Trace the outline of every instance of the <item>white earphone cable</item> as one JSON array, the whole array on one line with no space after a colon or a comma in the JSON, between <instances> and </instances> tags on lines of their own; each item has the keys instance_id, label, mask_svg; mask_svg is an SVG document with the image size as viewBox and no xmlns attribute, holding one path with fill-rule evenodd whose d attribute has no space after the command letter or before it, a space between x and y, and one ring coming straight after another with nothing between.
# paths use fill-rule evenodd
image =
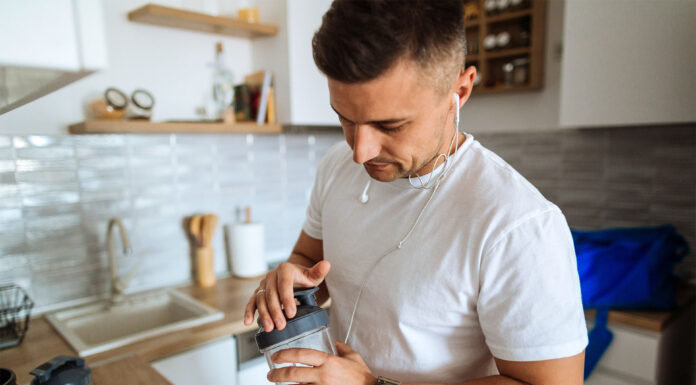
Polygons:
<instances>
[{"instance_id":1,"label":"white earphone cable","mask_svg":"<svg viewBox=\"0 0 696 385\"><path fill-rule=\"evenodd\" d=\"M427 184L424 186L421 180L421 187L411 185L415 188L424 189L432 188L427 186L430 182L440 156L444 156L445 160L443 167L443 171L436 177L434 185L428 199L420 211L413 224L405 235L398 244L388 250L374 262L362 281L355 301L344 341L347 345L351 333L357 309L361 296L369 278L376 267L384 258L393 252L401 248L409 238L420 221L425 211L430 204L442 181L448 173L451 168L450 155L452 151L452 145L457 142L454 148L454 153L452 156L456 155L458 149L459 117L459 97L454 93L455 107L456 112L455 117L455 133L449 148L448 155L440 154L437 157ZM367 194L371 181L368 182L361 196L361 202L366 203L368 199ZM409 174L409 182L411 182L411 177Z\"/></svg>"}]
</instances>

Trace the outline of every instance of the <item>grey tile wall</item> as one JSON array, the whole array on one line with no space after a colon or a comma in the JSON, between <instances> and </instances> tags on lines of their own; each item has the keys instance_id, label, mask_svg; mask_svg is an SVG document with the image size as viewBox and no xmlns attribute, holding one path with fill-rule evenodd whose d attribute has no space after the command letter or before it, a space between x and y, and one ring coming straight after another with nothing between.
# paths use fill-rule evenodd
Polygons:
<instances>
[{"instance_id":1,"label":"grey tile wall","mask_svg":"<svg viewBox=\"0 0 696 385\"><path fill-rule=\"evenodd\" d=\"M181 221L184 216L204 212L216 212L224 223L234 221L236 207L252 205L254 219L265 223L267 258L274 261L287 257L301 226L318 163L331 145L343 138L338 132L319 134L303 132L281 135L204 135L0 136L0 282L18 282L29 288L39 307L107 293L107 267L105 244L106 225L110 217L120 216L129 230L135 254L117 259L122 275L139 266L138 272L131 284L131 291L179 283L189 279L189 252ZM508 161L563 210L572 228L592 229L673 223L692 245L696 245L696 125L660 127L639 127L529 133L475 135L478 140ZM218 273L227 270L222 231L218 229L213 242ZM693 257L680 267L683 272L696 276Z\"/></svg>"},{"instance_id":2,"label":"grey tile wall","mask_svg":"<svg viewBox=\"0 0 696 385\"><path fill-rule=\"evenodd\" d=\"M696 248L696 124L654 127L629 127L515 134L497 134L475 135L482 144L497 153L526 177L549 199L562 209L571 227L581 229L592 229L673 224L688 241L692 248ZM696 249L678 268L680 274L696 277Z\"/></svg>"}]
</instances>

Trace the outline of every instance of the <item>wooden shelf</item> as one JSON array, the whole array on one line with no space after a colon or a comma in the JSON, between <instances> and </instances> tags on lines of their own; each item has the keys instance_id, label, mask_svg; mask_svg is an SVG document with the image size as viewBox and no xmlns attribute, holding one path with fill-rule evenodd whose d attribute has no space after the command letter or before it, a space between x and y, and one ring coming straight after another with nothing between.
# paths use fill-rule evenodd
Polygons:
<instances>
[{"instance_id":1,"label":"wooden shelf","mask_svg":"<svg viewBox=\"0 0 696 385\"><path fill-rule=\"evenodd\" d=\"M472 94L480 95L487 94L513 93L519 92L532 91L538 91L542 86L530 85L524 85L522 86L514 86L506 87L502 86L490 87L484 87L478 86L473 89Z\"/></svg>"},{"instance_id":2,"label":"wooden shelf","mask_svg":"<svg viewBox=\"0 0 696 385\"><path fill-rule=\"evenodd\" d=\"M523 9L525 10L514 11L510 11L496 15L486 16L486 22L490 24L514 19L526 17L531 15L531 9Z\"/></svg>"},{"instance_id":3,"label":"wooden shelf","mask_svg":"<svg viewBox=\"0 0 696 385\"><path fill-rule=\"evenodd\" d=\"M134 22L157 25L161 26L219 34L247 38L274 36L278 33L278 27L273 25L257 23L250 23L236 18L224 17L175 8L158 5L150 3L128 13L128 19Z\"/></svg>"},{"instance_id":4,"label":"wooden shelf","mask_svg":"<svg viewBox=\"0 0 696 385\"><path fill-rule=\"evenodd\" d=\"M478 27L480 23L478 18L475 19L465 20L465 27L467 28L471 28Z\"/></svg>"},{"instance_id":5,"label":"wooden shelf","mask_svg":"<svg viewBox=\"0 0 696 385\"><path fill-rule=\"evenodd\" d=\"M503 58L507 57L523 55L530 53L530 47L520 47L518 48L513 48L509 49L497 50L487 51L486 56L489 59Z\"/></svg>"},{"instance_id":6,"label":"wooden shelf","mask_svg":"<svg viewBox=\"0 0 696 385\"><path fill-rule=\"evenodd\" d=\"M193 121L189 122L153 122L142 120L88 120L68 126L70 134L106 134L129 133L149 134L158 133L281 133L283 130L281 124L270 124L258 125L252 122L241 122L230 124L214 122Z\"/></svg>"},{"instance_id":7,"label":"wooden shelf","mask_svg":"<svg viewBox=\"0 0 696 385\"><path fill-rule=\"evenodd\" d=\"M478 48L475 54L466 56L466 65L474 64L477 69L481 83L474 89L473 94L492 94L537 91L543 88L546 7L548 0L529 0L527 9L511 10L495 14L489 14L483 11L486 0L467 0L467 5L476 6L479 10L478 16L467 25L466 38L470 46L475 44ZM503 82L504 75L503 66L505 62L522 57L527 58L526 80L522 86L497 87ZM513 44L521 44L521 33L526 32L528 37L522 47L487 50L483 48L483 41L487 36L499 34L506 31L511 34Z\"/></svg>"}]
</instances>

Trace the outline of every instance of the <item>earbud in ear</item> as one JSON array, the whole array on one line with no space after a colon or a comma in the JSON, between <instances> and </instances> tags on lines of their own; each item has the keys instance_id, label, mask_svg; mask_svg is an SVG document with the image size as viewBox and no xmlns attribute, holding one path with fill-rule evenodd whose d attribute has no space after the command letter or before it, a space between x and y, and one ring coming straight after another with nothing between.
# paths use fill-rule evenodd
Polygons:
<instances>
[{"instance_id":1,"label":"earbud in ear","mask_svg":"<svg viewBox=\"0 0 696 385\"><path fill-rule=\"evenodd\" d=\"M459 126L460 116L460 99L458 94L454 92L455 110L455 119L454 123L457 130Z\"/></svg>"}]
</instances>

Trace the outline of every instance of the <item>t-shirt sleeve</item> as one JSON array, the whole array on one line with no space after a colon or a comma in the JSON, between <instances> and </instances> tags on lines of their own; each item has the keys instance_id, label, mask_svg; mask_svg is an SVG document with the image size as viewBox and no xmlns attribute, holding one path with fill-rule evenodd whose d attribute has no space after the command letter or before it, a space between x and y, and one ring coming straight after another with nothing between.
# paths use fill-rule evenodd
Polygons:
<instances>
[{"instance_id":1,"label":"t-shirt sleeve","mask_svg":"<svg viewBox=\"0 0 696 385\"><path fill-rule=\"evenodd\" d=\"M555 207L525 218L521 218L501 233L485 251L481 262L479 298L477 304L479 319L489 349L496 358L512 361L533 361L567 357L581 353L588 343L586 324L583 311L574 247L568 224L560 210Z\"/></svg>"},{"instance_id":2,"label":"t-shirt sleeve","mask_svg":"<svg viewBox=\"0 0 696 385\"><path fill-rule=\"evenodd\" d=\"M317 177L315 180L306 214L306 218L302 228L305 233L311 237L317 239L323 239L322 230L322 181L319 180L319 173L317 173Z\"/></svg>"},{"instance_id":3,"label":"t-shirt sleeve","mask_svg":"<svg viewBox=\"0 0 696 385\"><path fill-rule=\"evenodd\" d=\"M325 193L332 178L332 173L339 156L345 145L345 141L336 144L329 150L320 163L312 190L309 203L306 214L306 218L302 228L305 233L311 237L317 239L323 239L322 216L322 210L325 197Z\"/></svg>"}]
</instances>

